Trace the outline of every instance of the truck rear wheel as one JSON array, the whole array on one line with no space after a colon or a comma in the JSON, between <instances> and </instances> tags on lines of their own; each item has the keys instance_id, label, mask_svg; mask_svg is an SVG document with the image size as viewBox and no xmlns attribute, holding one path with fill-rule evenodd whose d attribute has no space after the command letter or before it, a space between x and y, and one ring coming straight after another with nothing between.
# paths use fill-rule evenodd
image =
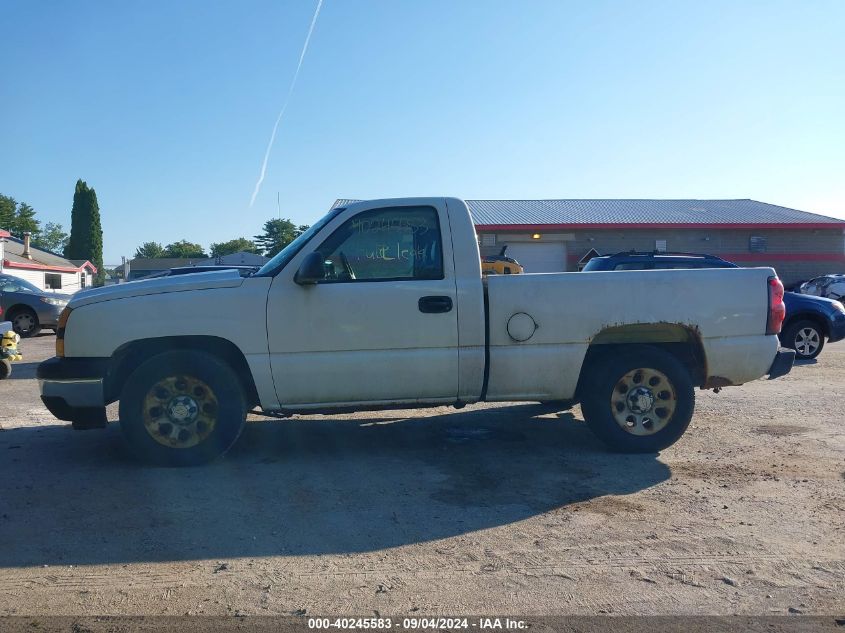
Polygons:
<instances>
[{"instance_id":1,"label":"truck rear wheel","mask_svg":"<svg viewBox=\"0 0 845 633\"><path fill-rule=\"evenodd\" d=\"M142 364L129 376L120 396L120 423L123 434L133 452L142 460L157 464L173 466L190 466L208 462L221 455L233 445L244 426L246 414L246 402L240 381L230 366L212 354L199 351L172 351L156 355Z\"/></svg>"},{"instance_id":2,"label":"truck rear wheel","mask_svg":"<svg viewBox=\"0 0 845 633\"><path fill-rule=\"evenodd\" d=\"M643 346L626 350L599 360L589 368L582 391L582 412L591 430L613 450L630 453L648 453L660 451L674 444L687 429L694 410L694 387L688 371L674 356L655 347Z\"/></svg>"}]
</instances>

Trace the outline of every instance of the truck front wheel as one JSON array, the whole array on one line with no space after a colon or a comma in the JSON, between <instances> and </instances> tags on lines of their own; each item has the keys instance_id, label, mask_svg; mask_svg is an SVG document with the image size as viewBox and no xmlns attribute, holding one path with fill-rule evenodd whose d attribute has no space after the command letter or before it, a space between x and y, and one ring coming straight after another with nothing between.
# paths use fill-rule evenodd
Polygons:
<instances>
[{"instance_id":1,"label":"truck front wheel","mask_svg":"<svg viewBox=\"0 0 845 633\"><path fill-rule=\"evenodd\" d=\"M590 366L582 390L582 412L591 430L613 450L630 453L647 453L656 452L671 446L682 436L689 424L694 410L694 387L688 371L678 359L656 347L643 346L626 350L599 360Z\"/></svg>"},{"instance_id":2,"label":"truck front wheel","mask_svg":"<svg viewBox=\"0 0 845 633\"><path fill-rule=\"evenodd\" d=\"M242 430L246 415L246 402L238 377L227 364L214 355L200 351L172 351L159 354L142 363L128 378L120 397L120 423L123 434L133 452L142 460L157 464L173 466L189 466L208 462L221 455L233 445Z\"/></svg>"}]
</instances>

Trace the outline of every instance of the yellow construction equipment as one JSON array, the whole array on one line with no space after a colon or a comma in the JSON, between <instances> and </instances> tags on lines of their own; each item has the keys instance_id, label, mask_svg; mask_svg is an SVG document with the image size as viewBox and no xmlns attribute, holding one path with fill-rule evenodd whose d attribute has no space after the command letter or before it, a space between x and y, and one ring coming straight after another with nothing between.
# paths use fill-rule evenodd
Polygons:
<instances>
[{"instance_id":1,"label":"yellow construction equipment","mask_svg":"<svg viewBox=\"0 0 845 633\"><path fill-rule=\"evenodd\" d=\"M490 256L482 256L481 261L482 275L495 274L520 274L524 273L524 269L516 260L505 255L507 245L504 245L498 255Z\"/></svg>"}]
</instances>

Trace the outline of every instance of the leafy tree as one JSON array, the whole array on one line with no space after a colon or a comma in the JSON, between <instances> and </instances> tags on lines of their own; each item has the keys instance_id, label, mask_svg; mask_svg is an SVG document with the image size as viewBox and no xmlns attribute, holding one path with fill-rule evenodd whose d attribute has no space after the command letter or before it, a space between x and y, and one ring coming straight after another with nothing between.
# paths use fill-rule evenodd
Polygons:
<instances>
[{"instance_id":1,"label":"leafy tree","mask_svg":"<svg viewBox=\"0 0 845 633\"><path fill-rule=\"evenodd\" d=\"M40 222L35 218L36 213L34 209L26 203L22 202L18 205L10 231L15 237L22 238L25 232L31 233L33 240L37 237L40 231Z\"/></svg>"},{"instance_id":2,"label":"leafy tree","mask_svg":"<svg viewBox=\"0 0 845 633\"><path fill-rule=\"evenodd\" d=\"M33 246L57 253L62 253L65 249L69 238L68 234L64 232L61 224L51 222L47 222L37 236L33 240Z\"/></svg>"},{"instance_id":3,"label":"leafy tree","mask_svg":"<svg viewBox=\"0 0 845 633\"><path fill-rule=\"evenodd\" d=\"M95 279L95 285L102 285L105 278L105 272L102 259L102 232L98 202L95 190L87 185L83 180L79 179L76 184L71 215L71 233L64 254L67 259L83 259L91 261L98 270Z\"/></svg>"},{"instance_id":4,"label":"leafy tree","mask_svg":"<svg viewBox=\"0 0 845 633\"><path fill-rule=\"evenodd\" d=\"M165 250L161 243L155 242L146 242L137 248L134 257L137 258L161 258L165 257Z\"/></svg>"},{"instance_id":5,"label":"leafy tree","mask_svg":"<svg viewBox=\"0 0 845 633\"><path fill-rule=\"evenodd\" d=\"M251 240L242 237L219 243L212 243L210 247L210 253L211 257L220 257L239 252L246 252L260 254L261 249Z\"/></svg>"},{"instance_id":6,"label":"leafy tree","mask_svg":"<svg viewBox=\"0 0 845 633\"><path fill-rule=\"evenodd\" d=\"M17 203L14 198L0 194L0 228L4 229L10 232L14 226L17 209Z\"/></svg>"},{"instance_id":7,"label":"leafy tree","mask_svg":"<svg viewBox=\"0 0 845 633\"><path fill-rule=\"evenodd\" d=\"M263 229L263 233L255 237L255 243L265 256L272 257L280 251L302 233L310 227L306 225L295 226L290 219L272 219L265 222Z\"/></svg>"},{"instance_id":8,"label":"leafy tree","mask_svg":"<svg viewBox=\"0 0 845 633\"><path fill-rule=\"evenodd\" d=\"M164 256L170 258L192 258L190 259L206 258L207 256L202 246L198 244L190 243L184 239L167 245L164 250Z\"/></svg>"}]
</instances>

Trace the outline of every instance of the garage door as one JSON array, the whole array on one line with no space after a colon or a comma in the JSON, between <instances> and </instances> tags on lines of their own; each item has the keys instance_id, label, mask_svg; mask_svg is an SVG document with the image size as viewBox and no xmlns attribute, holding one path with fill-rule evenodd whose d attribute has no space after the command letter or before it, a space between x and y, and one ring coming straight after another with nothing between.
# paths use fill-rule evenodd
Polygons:
<instances>
[{"instance_id":1,"label":"garage door","mask_svg":"<svg viewBox=\"0 0 845 633\"><path fill-rule=\"evenodd\" d=\"M557 272L562 272L566 270L566 244L562 242L521 242L517 243L509 243L507 248L506 255L517 260L523 267L526 273Z\"/></svg>"}]
</instances>

